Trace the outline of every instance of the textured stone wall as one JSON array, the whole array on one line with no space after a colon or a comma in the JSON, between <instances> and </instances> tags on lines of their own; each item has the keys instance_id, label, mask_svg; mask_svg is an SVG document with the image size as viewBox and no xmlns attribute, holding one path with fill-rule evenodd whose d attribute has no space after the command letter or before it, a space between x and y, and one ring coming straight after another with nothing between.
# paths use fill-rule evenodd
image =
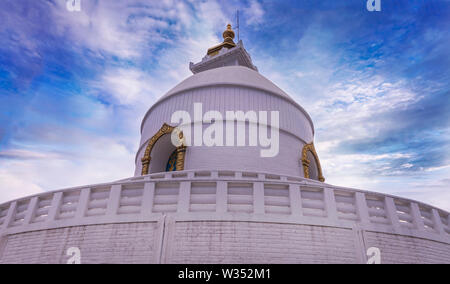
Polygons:
<instances>
[{"instance_id":1,"label":"textured stone wall","mask_svg":"<svg viewBox=\"0 0 450 284\"><path fill-rule=\"evenodd\" d=\"M6 239L4 250L0 259L0 263L66 263L69 258L66 254L67 250L71 247L78 247L81 252L81 262L86 264L89 263L156 263L159 257L158 238L158 223L154 222L148 222L146 223L136 223L114 224L82 226L21 233L8 236Z\"/></svg>"},{"instance_id":2,"label":"textured stone wall","mask_svg":"<svg viewBox=\"0 0 450 284\"><path fill-rule=\"evenodd\" d=\"M366 262L361 257L369 247L378 247L381 251L381 263L450 263L450 245L440 242L411 237L383 233L363 232L363 239L359 238L357 233L351 229L295 224L256 222L210 221L173 221L165 223L163 232L161 223L149 222L79 226L14 234L4 237L4 246L2 252L0 240L0 263L66 263L69 258L66 254L68 247L78 247L81 251L81 263L88 263L357 263Z\"/></svg>"},{"instance_id":3,"label":"textured stone wall","mask_svg":"<svg viewBox=\"0 0 450 284\"><path fill-rule=\"evenodd\" d=\"M352 230L347 229L288 224L261 223L251 222L178 222L173 225L168 241L166 259L166 263L357 263L355 243Z\"/></svg>"},{"instance_id":4,"label":"textured stone wall","mask_svg":"<svg viewBox=\"0 0 450 284\"><path fill-rule=\"evenodd\" d=\"M381 253L381 259L382 263L393 263L397 264L402 263L450 263L450 245L434 241L406 236L397 235L372 232L365 232L365 236L364 239L367 247L376 247L380 249Z\"/></svg>"}]
</instances>

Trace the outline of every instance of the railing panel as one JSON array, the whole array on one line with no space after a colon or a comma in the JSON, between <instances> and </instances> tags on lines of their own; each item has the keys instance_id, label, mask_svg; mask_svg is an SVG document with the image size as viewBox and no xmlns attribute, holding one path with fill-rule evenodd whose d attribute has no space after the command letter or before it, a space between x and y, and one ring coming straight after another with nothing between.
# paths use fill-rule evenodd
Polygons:
<instances>
[{"instance_id":1,"label":"railing panel","mask_svg":"<svg viewBox=\"0 0 450 284\"><path fill-rule=\"evenodd\" d=\"M75 217L76 212L80 197L81 190L76 190L78 191L65 192L63 193L62 202L60 206L59 213L57 217L59 219L69 219Z\"/></svg>"},{"instance_id":2,"label":"railing panel","mask_svg":"<svg viewBox=\"0 0 450 284\"><path fill-rule=\"evenodd\" d=\"M156 182L155 193L153 202L153 212L176 212L177 210L180 183L174 182Z\"/></svg>"},{"instance_id":3,"label":"railing panel","mask_svg":"<svg viewBox=\"0 0 450 284\"><path fill-rule=\"evenodd\" d=\"M424 204L405 199L386 195L336 187L298 177L291 177L267 173L223 171L210 171L204 170L153 174L142 177L129 179L113 183L93 186L89 188L78 188L43 194L0 205L0 230L26 231L27 226L40 229L47 223L53 226L57 224L78 224L95 222L95 216L109 216L99 220L133 220L133 214L139 216L139 221L157 216L162 213L174 213L188 217L190 213L211 212L215 219L221 216L248 216L253 213L256 218L268 218L273 221L286 215L290 223L312 220L329 225L347 224L348 227L353 223L372 230L382 229L397 233L416 232L421 234L450 235L449 213ZM194 214L196 219L209 214Z\"/></svg>"},{"instance_id":4,"label":"railing panel","mask_svg":"<svg viewBox=\"0 0 450 284\"><path fill-rule=\"evenodd\" d=\"M7 204L0 207L0 229L4 223L6 216L8 212L8 207L9 209L8 205L10 204Z\"/></svg>"},{"instance_id":5,"label":"railing panel","mask_svg":"<svg viewBox=\"0 0 450 284\"><path fill-rule=\"evenodd\" d=\"M351 192L335 190L334 192L335 196L336 205L338 213L338 217L339 219L348 220L358 220L358 216L356 204L355 193Z\"/></svg>"},{"instance_id":6,"label":"railing panel","mask_svg":"<svg viewBox=\"0 0 450 284\"><path fill-rule=\"evenodd\" d=\"M327 213L325 207L325 197L323 188L302 187L302 185L300 194L302 202L303 214L304 216L325 217Z\"/></svg>"},{"instance_id":7,"label":"railing panel","mask_svg":"<svg viewBox=\"0 0 450 284\"><path fill-rule=\"evenodd\" d=\"M384 198L381 196L376 195L366 194L366 200L369 214L369 218L372 223L379 224L389 224L389 219L388 214L386 208L386 204Z\"/></svg>"},{"instance_id":8,"label":"railing panel","mask_svg":"<svg viewBox=\"0 0 450 284\"><path fill-rule=\"evenodd\" d=\"M122 187L120 197L118 209L118 214L137 214L141 212L141 208L143 199L144 189L145 183L133 183L135 184L125 185Z\"/></svg>"},{"instance_id":9,"label":"railing panel","mask_svg":"<svg viewBox=\"0 0 450 284\"><path fill-rule=\"evenodd\" d=\"M212 212L216 211L216 200L217 182L194 182L191 184L190 205L190 211L193 212L202 212L200 211Z\"/></svg>"},{"instance_id":10,"label":"railing panel","mask_svg":"<svg viewBox=\"0 0 450 284\"><path fill-rule=\"evenodd\" d=\"M86 214L86 216L90 216L105 215L108 204L111 188L111 187L107 186L109 187L92 188L91 191L88 203Z\"/></svg>"},{"instance_id":11,"label":"railing panel","mask_svg":"<svg viewBox=\"0 0 450 284\"><path fill-rule=\"evenodd\" d=\"M228 185L228 192L227 196L228 198L228 211L233 212L244 212L249 213L253 212L253 183L239 183L229 182Z\"/></svg>"},{"instance_id":12,"label":"railing panel","mask_svg":"<svg viewBox=\"0 0 450 284\"><path fill-rule=\"evenodd\" d=\"M289 188L289 184L264 184L264 201L265 213L282 214L291 214L290 201Z\"/></svg>"},{"instance_id":13,"label":"railing panel","mask_svg":"<svg viewBox=\"0 0 450 284\"><path fill-rule=\"evenodd\" d=\"M12 227L19 226L23 224L24 222L28 207L30 203L30 199L26 199L17 203L17 206L10 224L9 226Z\"/></svg>"}]
</instances>

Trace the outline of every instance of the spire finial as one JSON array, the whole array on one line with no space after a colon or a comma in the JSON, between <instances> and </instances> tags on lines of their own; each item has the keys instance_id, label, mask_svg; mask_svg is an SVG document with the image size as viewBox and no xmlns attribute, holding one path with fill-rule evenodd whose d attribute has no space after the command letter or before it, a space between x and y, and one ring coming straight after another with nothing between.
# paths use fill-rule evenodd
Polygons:
<instances>
[{"instance_id":1,"label":"spire finial","mask_svg":"<svg viewBox=\"0 0 450 284\"><path fill-rule=\"evenodd\" d=\"M212 56L216 55L222 48L226 48L229 49L235 47L236 45L233 40L235 36L235 34L233 30L232 29L231 24L229 24L228 23L227 28L223 33L223 37L224 41L220 44L216 46L209 49L207 55Z\"/></svg>"},{"instance_id":2,"label":"spire finial","mask_svg":"<svg viewBox=\"0 0 450 284\"><path fill-rule=\"evenodd\" d=\"M227 28L223 33L224 42L234 43L233 40L235 36L235 34L232 28L231 24L227 24Z\"/></svg>"}]
</instances>

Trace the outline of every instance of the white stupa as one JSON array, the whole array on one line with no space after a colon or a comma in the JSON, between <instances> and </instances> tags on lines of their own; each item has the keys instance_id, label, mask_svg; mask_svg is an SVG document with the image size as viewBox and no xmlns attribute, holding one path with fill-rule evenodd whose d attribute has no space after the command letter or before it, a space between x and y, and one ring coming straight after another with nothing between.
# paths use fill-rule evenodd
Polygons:
<instances>
[{"instance_id":1,"label":"white stupa","mask_svg":"<svg viewBox=\"0 0 450 284\"><path fill-rule=\"evenodd\" d=\"M287 94L258 72L242 42L234 43L234 33L229 25L223 34L224 42L210 49L201 62L189 65L193 74L164 95L148 110L142 122L140 146L136 155L135 176L124 180L55 191L16 200L0 205L0 263L271 263L450 263L450 216L448 212L416 201L378 193L326 185L314 145L314 125L308 113ZM269 127L268 133L276 129L278 145L253 145L251 132L264 124L259 116L256 122L249 115L227 120L227 112L270 113L267 123L275 110L278 114L278 125ZM197 131L206 132L212 123L202 123L202 117L196 118L196 105L203 113L214 112L224 120L213 120L223 129L223 140L211 146L194 142ZM188 114L193 120L182 125L172 123L176 111ZM226 137L227 122L237 129L231 138ZM244 126L244 138L237 130L239 124ZM171 137L181 138L178 144L172 143Z\"/></svg>"}]
</instances>

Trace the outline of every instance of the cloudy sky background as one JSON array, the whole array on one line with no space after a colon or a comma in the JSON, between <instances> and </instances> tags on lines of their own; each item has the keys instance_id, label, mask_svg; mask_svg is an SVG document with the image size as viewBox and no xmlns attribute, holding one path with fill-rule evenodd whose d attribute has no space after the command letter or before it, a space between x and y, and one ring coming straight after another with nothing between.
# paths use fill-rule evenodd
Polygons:
<instances>
[{"instance_id":1,"label":"cloudy sky background","mask_svg":"<svg viewBox=\"0 0 450 284\"><path fill-rule=\"evenodd\" d=\"M420 200L450 210L450 34L450 2L446 0L382 0L382 12L367 12L365 0L237 1L199 1L145 0L121 1L81 0L82 12L68 12L64 0L3 0L0 12L0 174L0 202L44 191L115 180L132 176L134 169L134 156L138 146L140 122L147 109L170 88L191 74L187 63L200 61L209 47L221 42L221 33L228 22L233 23L236 9L241 10L241 38L261 73L285 90L310 113L316 128L315 141L327 183L378 191Z\"/></svg>"}]
</instances>

